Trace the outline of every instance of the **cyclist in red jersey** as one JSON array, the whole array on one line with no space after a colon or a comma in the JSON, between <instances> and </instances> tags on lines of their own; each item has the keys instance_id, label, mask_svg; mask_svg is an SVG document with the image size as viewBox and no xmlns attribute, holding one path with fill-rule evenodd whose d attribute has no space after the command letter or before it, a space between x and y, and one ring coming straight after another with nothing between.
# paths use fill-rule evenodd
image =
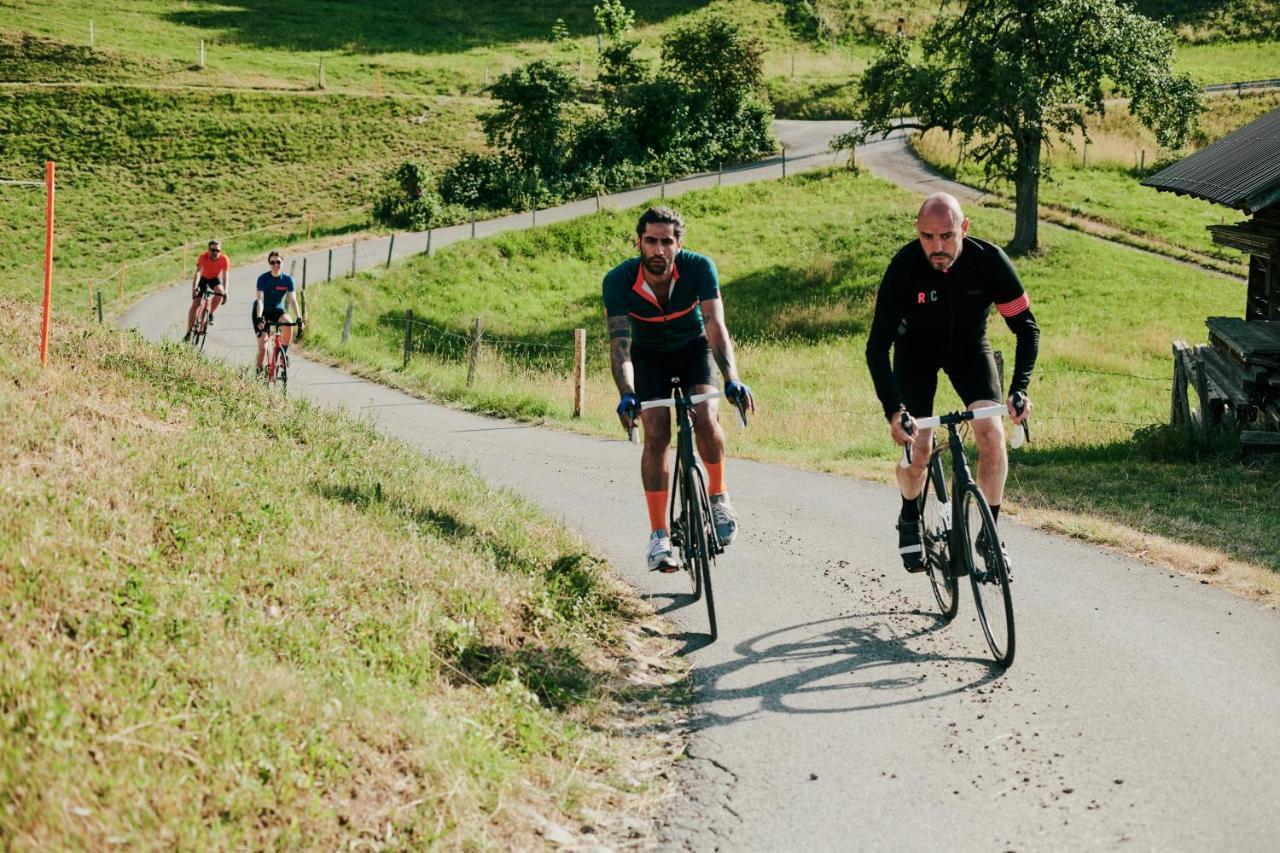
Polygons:
<instances>
[{"instance_id":1,"label":"cyclist in red jersey","mask_svg":"<svg viewBox=\"0 0 1280 853\"><path fill-rule=\"evenodd\" d=\"M197 258L196 267L192 281L192 300L188 316L187 330L184 340L189 339L196 319L196 314L201 300L207 291L212 291L213 295L210 305L210 314L208 322L212 326L217 308L226 300L229 269L229 259L221 250L221 243L215 239L208 243L207 251Z\"/></svg>"}]
</instances>

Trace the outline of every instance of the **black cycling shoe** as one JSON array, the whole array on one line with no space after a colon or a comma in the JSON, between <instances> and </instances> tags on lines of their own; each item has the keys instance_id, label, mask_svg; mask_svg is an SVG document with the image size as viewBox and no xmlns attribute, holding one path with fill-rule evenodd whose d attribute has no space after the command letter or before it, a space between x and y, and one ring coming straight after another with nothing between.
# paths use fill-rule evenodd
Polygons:
<instances>
[{"instance_id":1,"label":"black cycling shoe","mask_svg":"<svg viewBox=\"0 0 1280 853\"><path fill-rule=\"evenodd\" d=\"M906 521L900 515L896 525L899 535L899 552L906 570L913 573L924 571L926 567L925 556L921 533L921 525L919 521Z\"/></svg>"},{"instance_id":2,"label":"black cycling shoe","mask_svg":"<svg viewBox=\"0 0 1280 853\"><path fill-rule=\"evenodd\" d=\"M975 543L976 549L982 557L988 568L994 563L994 555L991 544L986 540L985 529L980 531ZM1007 577L1010 583L1012 582L1012 566L1008 556L1006 545L1003 541L998 541L997 545L1003 558Z\"/></svg>"}]
</instances>

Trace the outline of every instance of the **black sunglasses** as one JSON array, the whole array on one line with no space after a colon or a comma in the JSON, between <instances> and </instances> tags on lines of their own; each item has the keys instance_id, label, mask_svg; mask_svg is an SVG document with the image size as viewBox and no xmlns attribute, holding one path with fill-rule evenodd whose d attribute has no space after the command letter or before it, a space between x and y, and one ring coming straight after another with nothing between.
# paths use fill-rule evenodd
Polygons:
<instances>
[{"instance_id":1,"label":"black sunglasses","mask_svg":"<svg viewBox=\"0 0 1280 853\"><path fill-rule=\"evenodd\" d=\"M278 259L271 259L268 261L269 265L276 265L282 263L282 259L276 258Z\"/></svg>"}]
</instances>

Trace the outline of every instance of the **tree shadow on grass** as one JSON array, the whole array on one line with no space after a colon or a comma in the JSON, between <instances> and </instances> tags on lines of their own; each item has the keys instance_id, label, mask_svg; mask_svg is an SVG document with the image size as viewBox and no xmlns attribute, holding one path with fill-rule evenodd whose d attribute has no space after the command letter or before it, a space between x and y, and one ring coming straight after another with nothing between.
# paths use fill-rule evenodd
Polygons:
<instances>
[{"instance_id":1,"label":"tree shadow on grass","mask_svg":"<svg viewBox=\"0 0 1280 853\"><path fill-rule=\"evenodd\" d=\"M726 318L735 340L750 341L789 339L810 343L831 337L857 335L867 332L874 306L870 297L874 291L871 287L839 287L839 283L851 279L856 263L853 258L840 258L806 267L775 265L732 280L725 289Z\"/></svg>"},{"instance_id":2,"label":"tree shadow on grass","mask_svg":"<svg viewBox=\"0 0 1280 853\"><path fill-rule=\"evenodd\" d=\"M592 35L597 31L590 2L556 4L501 0L467 4L437 0L384 0L378 3L333 0L242 0L230 6L221 2L195 2L164 17L176 24L224 34L227 41L244 45L293 51L337 51L350 54L411 53L420 55L457 53L480 47L501 48L504 44L541 39L550 42L552 27L562 17L572 36ZM637 25L659 23L671 16L686 14L706 3L675 0L635 0L627 5L636 11Z\"/></svg>"}]
</instances>

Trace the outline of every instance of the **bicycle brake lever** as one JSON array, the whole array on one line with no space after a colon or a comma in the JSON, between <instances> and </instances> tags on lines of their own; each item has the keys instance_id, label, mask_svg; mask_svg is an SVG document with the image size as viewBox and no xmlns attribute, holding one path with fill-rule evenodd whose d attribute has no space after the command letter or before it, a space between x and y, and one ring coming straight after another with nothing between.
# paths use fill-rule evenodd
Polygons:
<instances>
[{"instance_id":1,"label":"bicycle brake lever","mask_svg":"<svg viewBox=\"0 0 1280 853\"><path fill-rule=\"evenodd\" d=\"M909 439L907 443L903 445L903 455L898 464L900 468L906 468L910 466L912 461L912 448L914 432L914 428L912 420L906 411L900 412L901 424Z\"/></svg>"}]
</instances>

